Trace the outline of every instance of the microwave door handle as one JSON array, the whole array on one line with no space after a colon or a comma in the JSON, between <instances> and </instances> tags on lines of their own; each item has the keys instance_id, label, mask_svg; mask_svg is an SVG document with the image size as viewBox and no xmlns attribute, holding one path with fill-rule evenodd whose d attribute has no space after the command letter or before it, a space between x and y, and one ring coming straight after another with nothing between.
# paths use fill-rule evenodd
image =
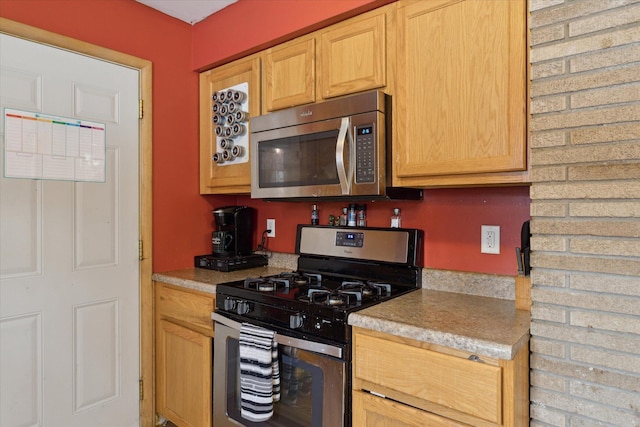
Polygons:
<instances>
[{"instance_id":1,"label":"microwave door handle","mask_svg":"<svg viewBox=\"0 0 640 427\"><path fill-rule=\"evenodd\" d=\"M340 129L338 134L335 157L338 176L339 178L342 194L347 195L350 193L350 176L347 176L347 171L345 165L344 150L349 134L350 121L349 117L343 117L341 121Z\"/></svg>"}]
</instances>

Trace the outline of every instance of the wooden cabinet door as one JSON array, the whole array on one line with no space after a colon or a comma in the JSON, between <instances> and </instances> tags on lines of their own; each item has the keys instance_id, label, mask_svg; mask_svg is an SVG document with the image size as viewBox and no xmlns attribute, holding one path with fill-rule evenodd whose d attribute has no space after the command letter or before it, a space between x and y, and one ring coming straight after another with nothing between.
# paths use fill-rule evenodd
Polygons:
<instances>
[{"instance_id":1,"label":"wooden cabinet door","mask_svg":"<svg viewBox=\"0 0 640 427\"><path fill-rule=\"evenodd\" d=\"M429 185L433 177L451 175L455 177L448 183L491 183L497 181L487 177L478 179L456 180L455 176L526 170L526 1L478 0L434 0L426 1L404 0L399 3L397 47L398 66L397 71L394 152L394 185Z\"/></svg>"},{"instance_id":2,"label":"wooden cabinet door","mask_svg":"<svg viewBox=\"0 0 640 427\"><path fill-rule=\"evenodd\" d=\"M529 425L529 344L524 345L511 360L496 359L472 354L464 351L366 329L354 327L352 331L353 357L352 383L353 389L353 413L354 425L363 426L486 426L523 427Z\"/></svg>"},{"instance_id":3,"label":"wooden cabinet door","mask_svg":"<svg viewBox=\"0 0 640 427\"><path fill-rule=\"evenodd\" d=\"M169 320L173 323L179 324L207 336L213 336L214 324L211 315L215 308L215 295L203 293L186 288L181 288L156 281L155 306L156 313L158 319L162 319Z\"/></svg>"},{"instance_id":4,"label":"wooden cabinet door","mask_svg":"<svg viewBox=\"0 0 640 427\"><path fill-rule=\"evenodd\" d=\"M269 49L265 53L263 67L263 110L267 112L299 105L316 102L315 83L316 53L315 49L316 41L314 37L307 37Z\"/></svg>"},{"instance_id":5,"label":"wooden cabinet door","mask_svg":"<svg viewBox=\"0 0 640 427\"><path fill-rule=\"evenodd\" d=\"M155 317L156 411L181 427L211 427L212 401L212 338L214 334L214 327L211 315L215 306L215 295L163 283L155 282Z\"/></svg>"},{"instance_id":6,"label":"wooden cabinet door","mask_svg":"<svg viewBox=\"0 0 640 427\"><path fill-rule=\"evenodd\" d=\"M215 127L212 121L212 101L211 97L213 93L242 83L248 83L249 116L256 116L260 114L261 97L260 82L260 56L253 56L201 73L200 76L200 194L231 194L250 193L250 162L228 165L218 165L212 161L212 156L217 150L217 143L214 131ZM246 149L250 158L249 148L247 145Z\"/></svg>"},{"instance_id":7,"label":"wooden cabinet door","mask_svg":"<svg viewBox=\"0 0 640 427\"><path fill-rule=\"evenodd\" d=\"M182 427L211 427L212 403L212 342L211 338L165 320L159 320L157 324L156 341L156 397L157 413L173 421Z\"/></svg>"},{"instance_id":8,"label":"wooden cabinet door","mask_svg":"<svg viewBox=\"0 0 640 427\"><path fill-rule=\"evenodd\" d=\"M361 388L378 392L392 398L453 418L481 420L496 425L501 425L503 413L502 398L502 368L488 363L482 363L414 346L412 342L403 343L390 341L384 337L374 336L356 330L353 337L354 349L354 359L353 374L355 387L361 384ZM411 362L398 364L399 359Z\"/></svg>"},{"instance_id":9,"label":"wooden cabinet door","mask_svg":"<svg viewBox=\"0 0 640 427\"><path fill-rule=\"evenodd\" d=\"M423 427L427 426L432 427L464 427L469 425L457 422L386 398L378 397L367 392L359 391L353 391L353 425L365 427Z\"/></svg>"},{"instance_id":10,"label":"wooden cabinet door","mask_svg":"<svg viewBox=\"0 0 640 427\"><path fill-rule=\"evenodd\" d=\"M386 45L387 41L386 26L387 15L384 10L368 14L336 24L325 31L321 31L321 64L320 89L323 98L329 98L371 89L381 88L386 85Z\"/></svg>"}]
</instances>

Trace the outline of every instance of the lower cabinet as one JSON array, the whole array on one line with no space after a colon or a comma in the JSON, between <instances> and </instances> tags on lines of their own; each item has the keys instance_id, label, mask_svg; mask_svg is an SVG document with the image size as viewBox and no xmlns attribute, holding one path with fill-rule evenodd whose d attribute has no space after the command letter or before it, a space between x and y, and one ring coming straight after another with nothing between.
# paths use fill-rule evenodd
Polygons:
<instances>
[{"instance_id":1,"label":"lower cabinet","mask_svg":"<svg viewBox=\"0 0 640 427\"><path fill-rule=\"evenodd\" d=\"M464 424L409 406L405 404L381 397L376 396L370 393L361 391L353 391L353 414L354 426L383 426L406 427L445 426L468 426L468 424Z\"/></svg>"},{"instance_id":2,"label":"lower cabinet","mask_svg":"<svg viewBox=\"0 0 640 427\"><path fill-rule=\"evenodd\" d=\"M156 412L179 427L212 427L212 351L213 323L210 317L215 305L215 296L156 282L155 294L156 322L155 326L156 396Z\"/></svg>"},{"instance_id":3,"label":"lower cabinet","mask_svg":"<svg viewBox=\"0 0 640 427\"><path fill-rule=\"evenodd\" d=\"M353 361L353 416L354 426L511 426L529 426L529 356L528 345L523 347L512 360L490 358L448 348L359 328L353 328L354 348Z\"/></svg>"}]
</instances>

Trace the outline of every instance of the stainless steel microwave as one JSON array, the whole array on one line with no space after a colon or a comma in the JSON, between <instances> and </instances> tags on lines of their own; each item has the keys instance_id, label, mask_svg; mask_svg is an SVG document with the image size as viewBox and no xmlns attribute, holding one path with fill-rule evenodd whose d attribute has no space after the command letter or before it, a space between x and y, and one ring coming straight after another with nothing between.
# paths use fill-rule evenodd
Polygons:
<instances>
[{"instance_id":1,"label":"stainless steel microwave","mask_svg":"<svg viewBox=\"0 0 640 427\"><path fill-rule=\"evenodd\" d=\"M291 108L252 118L250 124L251 174L251 197L268 199L287 198L332 198L336 197L369 198L382 198L399 193L389 188L391 178L390 167L391 108L390 97L381 91L376 90L348 96L324 102ZM421 190L413 190L410 197L406 191L400 193L409 199L422 198Z\"/></svg>"}]
</instances>

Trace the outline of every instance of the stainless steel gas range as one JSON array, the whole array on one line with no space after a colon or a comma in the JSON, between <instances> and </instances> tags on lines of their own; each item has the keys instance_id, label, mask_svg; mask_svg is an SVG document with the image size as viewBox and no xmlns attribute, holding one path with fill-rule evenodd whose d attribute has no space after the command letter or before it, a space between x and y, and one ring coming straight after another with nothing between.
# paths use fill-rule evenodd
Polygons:
<instances>
[{"instance_id":1,"label":"stainless steel gas range","mask_svg":"<svg viewBox=\"0 0 640 427\"><path fill-rule=\"evenodd\" d=\"M214 417L217 426L245 426L330 427L351 425L351 329L347 322L350 313L420 288L422 259L423 232L415 229L360 228L298 225L295 251L299 255L297 271L266 277L249 277L244 280L217 285L216 292L214 355ZM257 411L269 415L253 422L249 407L255 397L248 391L247 366L247 356L243 354L243 328L257 328L272 333L274 363L278 384L271 394L262 396Z\"/></svg>"}]
</instances>

